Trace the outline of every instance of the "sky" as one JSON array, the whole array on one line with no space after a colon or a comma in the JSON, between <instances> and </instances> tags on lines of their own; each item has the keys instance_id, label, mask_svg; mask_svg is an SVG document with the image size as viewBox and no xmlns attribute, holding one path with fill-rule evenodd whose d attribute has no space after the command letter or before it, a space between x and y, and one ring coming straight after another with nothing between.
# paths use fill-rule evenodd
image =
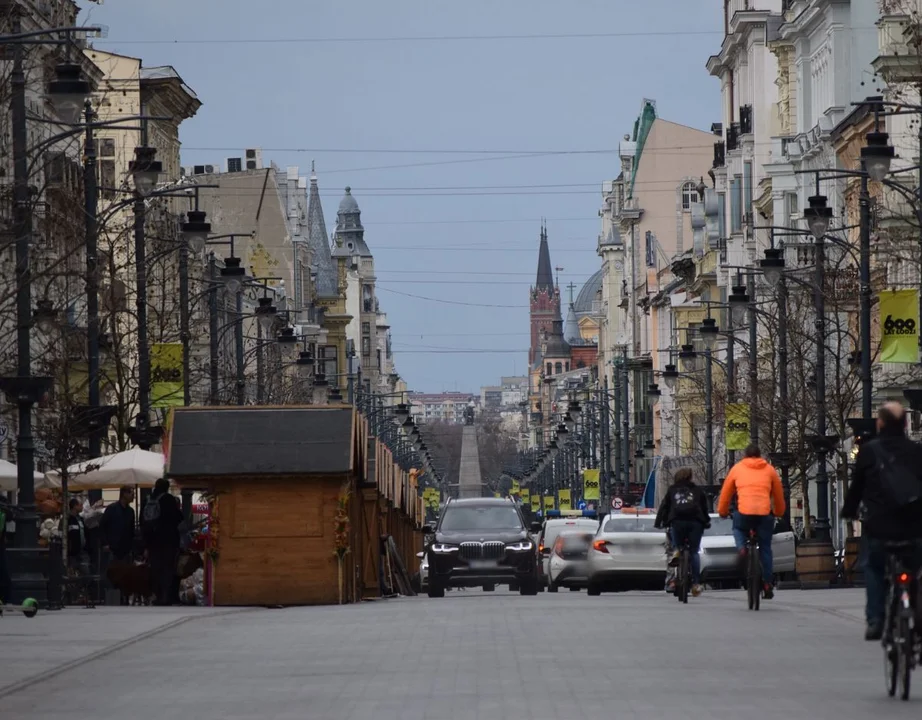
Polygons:
<instances>
[{"instance_id":1,"label":"sky","mask_svg":"<svg viewBox=\"0 0 922 720\"><path fill-rule=\"evenodd\" d=\"M100 48L142 58L145 66L172 65L204 103L197 116L181 125L182 165L219 163L249 147L262 147L264 163L300 167L305 176L315 161L328 231L334 230L337 207L347 184L361 207L367 242L375 257L379 301L391 325L397 369L413 391L476 391L505 375L526 374L529 339L528 292L535 279L541 219L546 217L552 261L558 271L565 312L571 282L579 286L601 266L596 251L602 183L618 176L618 142L631 130L645 97L656 100L659 117L705 130L720 119L720 83L705 70L706 59L719 51L722 34L721 4L707 0L464 0L262 0L108 0L102 5L80 0L82 22L107 26L107 36L94 42Z\"/></svg>"}]
</instances>

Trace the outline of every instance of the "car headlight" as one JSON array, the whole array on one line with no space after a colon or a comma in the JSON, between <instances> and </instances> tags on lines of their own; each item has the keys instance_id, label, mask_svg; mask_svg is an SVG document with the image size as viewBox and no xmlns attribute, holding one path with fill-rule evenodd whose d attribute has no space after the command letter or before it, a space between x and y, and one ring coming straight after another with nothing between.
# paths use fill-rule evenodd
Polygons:
<instances>
[{"instance_id":1,"label":"car headlight","mask_svg":"<svg viewBox=\"0 0 922 720\"><path fill-rule=\"evenodd\" d=\"M448 553L457 552L458 548L459 547L443 543L435 543L430 547L434 553Z\"/></svg>"},{"instance_id":2,"label":"car headlight","mask_svg":"<svg viewBox=\"0 0 922 720\"><path fill-rule=\"evenodd\" d=\"M529 551L533 549L533 544L529 541L519 541L507 545L507 550L517 552Z\"/></svg>"}]
</instances>

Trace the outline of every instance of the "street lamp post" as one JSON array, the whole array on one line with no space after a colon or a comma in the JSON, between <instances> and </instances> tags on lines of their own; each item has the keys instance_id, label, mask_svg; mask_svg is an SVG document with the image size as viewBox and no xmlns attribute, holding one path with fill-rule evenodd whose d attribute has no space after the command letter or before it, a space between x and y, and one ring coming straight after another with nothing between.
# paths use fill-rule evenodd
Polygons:
<instances>
[{"instance_id":1,"label":"street lamp post","mask_svg":"<svg viewBox=\"0 0 922 720\"><path fill-rule=\"evenodd\" d=\"M716 345L719 328L713 318L709 317L704 319L699 331L705 346L704 352L705 368L705 410L706 424L705 447L706 484L711 495L713 493L714 481L713 440L713 405L712 356L713 350Z\"/></svg>"}]
</instances>

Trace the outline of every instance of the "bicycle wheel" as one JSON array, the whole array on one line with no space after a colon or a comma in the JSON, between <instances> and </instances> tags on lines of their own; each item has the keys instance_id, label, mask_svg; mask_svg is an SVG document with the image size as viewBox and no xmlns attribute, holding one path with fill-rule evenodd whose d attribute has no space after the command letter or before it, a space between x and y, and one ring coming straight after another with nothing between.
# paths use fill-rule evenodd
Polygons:
<instances>
[{"instance_id":1,"label":"bicycle wheel","mask_svg":"<svg viewBox=\"0 0 922 720\"><path fill-rule=\"evenodd\" d=\"M912 630L910 624L909 619L905 617L901 617L899 623L899 633L897 665L897 670L900 688L900 698L904 701L908 700L910 692L910 678L912 666Z\"/></svg>"},{"instance_id":2,"label":"bicycle wheel","mask_svg":"<svg viewBox=\"0 0 922 720\"><path fill-rule=\"evenodd\" d=\"M754 545L749 545L749 576L748 580L749 598L749 609L758 611L760 607L761 591L761 569L758 548Z\"/></svg>"},{"instance_id":3,"label":"bicycle wheel","mask_svg":"<svg viewBox=\"0 0 922 720\"><path fill-rule=\"evenodd\" d=\"M884 661L885 683L888 695L891 697L895 696L898 678L898 654L894 645L891 641L884 645Z\"/></svg>"},{"instance_id":4,"label":"bicycle wheel","mask_svg":"<svg viewBox=\"0 0 922 720\"><path fill-rule=\"evenodd\" d=\"M681 574L681 587L679 597L680 602L687 604L690 591L690 559L687 549L683 549L680 562Z\"/></svg>"}]
</instances>

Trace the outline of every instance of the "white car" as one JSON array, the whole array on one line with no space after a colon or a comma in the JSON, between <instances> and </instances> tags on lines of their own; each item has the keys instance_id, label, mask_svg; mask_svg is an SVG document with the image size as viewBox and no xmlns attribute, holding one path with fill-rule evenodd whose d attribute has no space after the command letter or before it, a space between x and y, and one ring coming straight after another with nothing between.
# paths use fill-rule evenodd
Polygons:
<instances>
[{"instance_id":1,"label":"white car","mask_svg":"<svg viewBox=\"0 0 922 720\"><path fill-rule=\"evenodd\" d=\"M588 552L595 535L591 532L567 530L557 535L548 562L548 592L557 592L560 587L566 587L572 590L577 590L588 585L588 569L587 558Z\"/></svg>"},{"instance_id":2,"label":"white car","mask_svg":"<svg viewBox=\"0 0 922 720\"><path fill-rule=\"evenodd\" d=\"M711 514L711 527L705 531L702 539L700 556L702 581L713 587L739 587L743 580L743 574L738 562L738 553L732 533L732 518L722 519L717 514ZM794 575L796 554L793 530L787 530L779 519L776 524L772 541L773 561L773 573L776 579L786 579Z\"/></svg>"},{"instance_id":3,"label":"white car","mask_svg":"<svg viewBox=\"0 0 922 720\"><path fill-rule=\"evenodd\" d=\"M549 515L543 526L538 538L537 546L539 555L539 569L540 575L539 584L549 587L549 573L552 550L559 534L565 531L580 531L595 534L599 527L599 522L593 511L549 511ZM561 512L569 512L562 516Z\"/></svg>"},{"instance_id":4,"label":"white car","mask_svg":"<svg viewBox=\"0 0 922 720\"><path fill-rule=\"evenodd\" d=\"M594 538L588 554L588 595L598 595L604 591L620 591L638 589L662 589L665 581L667 564L665 531L654 527L655 515L640 509L606 516Z\"/></svg>"},{"instance_id":5,"label":"white car","mask_svg":"<svg viewBox=\"0 0 922 720\"><path fill-rule=\"evenodd\" d=\"M420 552L416 554L419 559L420 557L419 576L419 580L420 592L425 593L428 588L428 557L426 552Z\"/></svg>"}]
</instances>

